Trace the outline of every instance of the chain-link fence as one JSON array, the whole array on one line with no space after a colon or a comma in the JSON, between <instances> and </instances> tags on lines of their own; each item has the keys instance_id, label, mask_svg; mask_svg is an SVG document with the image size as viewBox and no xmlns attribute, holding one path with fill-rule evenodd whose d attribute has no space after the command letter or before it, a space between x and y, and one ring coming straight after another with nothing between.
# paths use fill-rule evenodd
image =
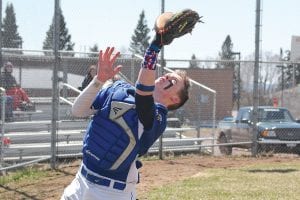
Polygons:
<instances>
[{"instance_id":1,"label":"chain-link fence","mask_svg":"<svg viewBox=\"0 0 300 200\"><path fill-rule=\"evenodd\" d=\"M3 155L4 159L3 167L11 160L15 162L22 162L49 158L51 149L51 139L53 132L52 116L53 112L52 108L53 98L52 76L53 67L55 60L54 56L43 55L43 52L34 52L41 55L34 55L30 52L23 50L24 54L14 54L7 50L3 52L4 63L9 61L13 66L12 75L21 83L20 86L27 94L34 108L26 109L18 107L12 109L12 118L3 123L5 126L4 135L10 138L11 144L5 150ZM65 56L59 56L58 78L59 82L59 96L60 102L58 106L58 117L56 121L55 142L55 154L56 158L65 157L81 156L82 139L90 118L81 119L75 118L71 115L71 106L75 98L83 88L82 82L89 72L90 66L97 65L97 57L87 54L83 54L77 53L75 57ZM187 151L201 151L201 142L207 142L211 145L213 141L215 130L216 95L215 91L195 81L192 81L190 100L184 107L175 112L170 112L168 121L169 125L165 133L166 141L165 151L181 151L181 148L186 148ZM123 68L121 76L131 83L135 83L140 66L141 58L130 55L123 55L117 60L117 64L123 64ZM159 149L154 146L150 152L157 153ZM205 147L202 151L213 152ZM173 70L166 68L167 72ZM35 80L29 83L28 80Z\"/></svg>"},{"instance_id":2,"label":"chain-link fence","mask_svg":"<svg viewBox=\"0 0 300 200\"><path fill-rule=\"evenodd\" d=\"M168 121L168 126L162 138L162 150L167 153L192 152L214 154L250 154L254 143L258 144L255 151L261 153L299 153L299 125L296 120L300 118L299 107L299 63L284 60L280 57L269 59L265 58L266 62L260 62L258 89L259 105L257 112L258 122L255 130L253 126L253 111L254 63L254 57L248 60L241 60L241 53L233 53L239 57L231 60L166 60L166 65L164 73L177 69L184 69L192 80L189 101L181 108L176 111L169 112ZM55 166L59 158L76 157L81 157L82 140L89 122L91 118L74 118L71 113L71 105L84 86L83 82L89 72L97 63L98 53L66 51L71 49L74 44L69 41L65 42L66 48L60 50L58 25L65 26L58 18L60 8L52 2L49 6L56 17L49 19L49 23L55 22L47 34L48 38L43 45L47 50L27 50L23 48L23 39L17 35L13 38L8 37L5 31L7 27L1 33L0 51L1 79L1 164L2 170L28 163L51 159L51 164ZM140 68L141 56L122 54L116 63L123 65L121 77L134 84ZM157 154L161 146L158 140L148 152ZM38 13L38 6L33 8L28 14Z\"/></svg>"},{"instance_id":3,"label":"chain-link fence","mask_svg":"<svg viewBox=\"0 0 300 200\"><path fill-rule=\"evenodd\" d=\"M234 62L241 64L241 88L239 100L241 109L237 113L236 102L233 102L233 78L238 66L234 71L230 69L185 68L187 61L166 60L167 66L177 62L176 66L182 65L192 80L192 85L190 91L190 98L187 104L180 109L169 113L168 127L164 135L165 145L162 149L166 152L181 152L186 151L211 153L216 154L249 153L253 142L252 111L252 89L248 85L252 84L251 71L246 74L245 69L249 69L253 62L248 61ZM11 161L22 162L49 158L51 147L52 121L52 111L51 106L53 97L52 86L52 70L54 63L54 57L41 55L27 53L23 55L12 54L4 50L4 60L14 63L13 74L26 92L30 100L35 106L34 110L23 110L17 109L12 111L13 117L4 123L4 134L5 144L2 153L4 166ZM282 87L277 81L273 80L277 85L261 85L265 83L272 83L272 79L264 82L260 81L259 93L260 105L258 123L259 128L258 139L260 153L264 152L273 153L298 153L298 125L294 120L299 117L296 100L300 90L295 87L278 90ZM85 53L76 53L76 57L60 56L58 73L59 81L59 93L60 103L58 107L59 112L55 137L55 152L57 158L81 156L82 140L90 118L77 119L72 116L71 111L72 103L82 88L82 83L91 66L97 65L97 58ZM142 58L130 55L122 55L116 62L123 65L122 76L133 84L136 80ZM260 74L262 81L267 71L272 71L271 78L281 79L281 74L276 62L270 62L262 65ZM149 152L157 154L159 146L157 142ZM199 61L198 62L222 63L219 61ZM284 99L286 109L280 108ZM35 79L32 85L25 80ZM165 68L166 73L173 70ZM29 78L30 74L34 74L34 78ZM262 138L270 134L270 138Z\"/></svg>"},{"instance_id":4,"label":"chain-link fence","mask_svg":"<svg viewBox=\"0 0 300 200\"><path fill-rule=\"evenodd\" d=\"M218 137L219 148L221 153L227 155L235 153L240 153L240 151L248 150L248 153L256 154L291 153L299 154L300 145L299 140L300 128L297 98L299 95L299 86L295 85L300 81L297 82L298 73L297 68L300 64L287 61L271 61L264 62L260 62L258 82L258 103L256 124L254 119L253 94L253 76L254 62L250 61L234 61L235 63L240 64L240 68L236 67L235 71L241 70L241 76L236 78L241 80L240 85L241 90L237 92L241 94L238 98L240 107L238 110L235 103L233 109L234 111L231 117L225 118L219 122ZM290 69L289 77L284 77L286 73L282 69Z\"/></svg>"}]
</instances>

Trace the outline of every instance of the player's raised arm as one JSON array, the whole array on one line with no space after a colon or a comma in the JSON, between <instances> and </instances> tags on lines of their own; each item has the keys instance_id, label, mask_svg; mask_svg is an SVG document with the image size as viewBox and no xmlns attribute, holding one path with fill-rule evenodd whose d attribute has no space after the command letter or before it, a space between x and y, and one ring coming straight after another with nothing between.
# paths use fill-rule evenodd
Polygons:
<instances>
[{"instance_id":1,"label":"player's raised arm","mask_svg":"<svg viewBox=\"0 0 300 200\"><path fill-rule=\"evenodd\" d=\"M159 53L163 45L169 45L174 39L182 36L187 33L191 33L196 23L201 22L198 13L189 9L187 9L174 14L170 12L164 13L158 17L155 23L155 36L145 53L144 57L136 84L136 107L139 118L146 129L151 127L154 117L154 102L159 103L168 108L172 108L171 105L175 105L174 108L186 101L181 99L187 99L187 95L182 93L187 93L185 88L188 88L185 83L185 75L181 77L181 74L175 73L165 75L155 80L156 74L156 65ZM185 92L177 92L181 90ZM171 95L173 91L174 95Z\"/></svg>"},{"instance_id":2,"label":"player's raised arm","mask_svg":"<svg viewBox=\"0 0 300 200\"><path fill-rule=\"evenodd\" d=\"M77 117L86 117L94 113L94 111L91 106L97 94L102 87L105 82L110 79L114 77L120 70L122 66L121 65L115 66L117 67L114 66L116 59L120 54L120 52L113 53L115 49L114 47L107 47L104 53L102 50L99 53L98 65L97 74L93 79L89 85L85 88L75 100L73 105L72 108L72 114Z\"/></svg>"}]
</instances>

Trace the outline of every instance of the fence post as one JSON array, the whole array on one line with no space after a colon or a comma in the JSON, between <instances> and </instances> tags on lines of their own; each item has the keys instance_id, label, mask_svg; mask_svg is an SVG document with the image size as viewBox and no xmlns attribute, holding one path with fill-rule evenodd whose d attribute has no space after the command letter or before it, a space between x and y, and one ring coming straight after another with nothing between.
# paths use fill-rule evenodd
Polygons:
<instances>
[{"instance_id":1,"label":"fence post","mask_svg":"<svg viewBox=\"0 0 300 200\"><path fill-rule=\"evenodd\" d=\"M0 167L4 166L3 165L4 148L4 140L5 124L5 108L6 100L5 89L1 87L0 88L1 107L1 138L0 155Z\"/></svg>"},{"instance_id":2,"label":"fence post","mask_svg":"<svg viewBox=\"0 0 300 200\"><path fill-rule=\"evenodd\" d=\"M0 39L1 37L0 42L0 72L2 67L3 66L2 55L2 31L0 31ZM0 0L0 30L2 30L2 0Z\"/></svg>"},{"instance_id":3,"label":"fence post","mask_svg":"<svg viewBox=\"0 0 300 200\"><path fill-rule=\"evenodd\" d=\"M55 60L53 71L52 86L52 91L53 89L52 96L52 119L51 123L52 127L51 132L51 168L55 170L56 164L56 143L57 127L58 115L59 97L58 92L59 94L58 83L59 79L58 78L58 68L60 63L59 62L59 37L60 23L59 25L60 19L60 0L55 0L54 23L54 34L53 49Z\"/></svg>"},{"instance_id":4,"label":"fence post","mask_svg":"<svg viewBox=\"0 0 300 200\"><path fill-rule=\"evenodd\" d=\"M255 60L254 69L253 88L253 113L252 118L253 116L253 132L252 145L252 156L256 156L258 147L257 138L258 130L256 124L257 126L258 118L258 107L259 103L258 90L259 62L259 57L260 49L259 51L260 35L260 13L261 9L260 0L257 0L256 3L256 21L255 40Z\"/></svg>"},{"instance_id":5,"label":"fence post","mask_svg":"<svg viewBox=\"0 0 300 200\"><path fill-rule=\"evenodd\" d=\"M134 83L135 81L135 70L134 72L135 68L135 65L134 54L132 54L131 59L131 63L130 76L131 82Z\"/></svg>"},{"instance_id":6,"label":"fence post","mask_svg":"<svg viewBox=\"0 0 300 200\"><path fill-rule=\"evenodd\" d=\"M161 68L157 69L157 72L159 76L161 76L163 72L165 64L164 55L164 47L162 47L160 52L161 58ZM163 160L163 136L162 134L159 138L159 159ZM165 1L163 0L161 2L161 13L164 13L165 11Z\"/></svg>"},{"instance_id":7,"label":"fence post","mask_svg":"<svg viewBox=\"0 0 300 200\"><path fill-rule=\"evenodd\" d=\"M214 149L215 141L215 137L216 133L215 135L216 129L216 93L217 92L213 93L213 132L212 147L212 155L214 155Z\"/></svg>"}]
</instances>

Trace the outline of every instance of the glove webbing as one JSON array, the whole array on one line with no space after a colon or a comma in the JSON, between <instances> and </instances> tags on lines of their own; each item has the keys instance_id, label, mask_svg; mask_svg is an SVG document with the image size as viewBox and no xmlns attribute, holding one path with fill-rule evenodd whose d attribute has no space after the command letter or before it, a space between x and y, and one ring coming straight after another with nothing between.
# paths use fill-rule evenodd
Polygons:
<instances>
[{"instance_id":1,"label":"glove webbing","mask_svg":"<svg viewBox=\"0 0 300 200\"><path fill-rule=\"evenodd\" d=\"M171 29L176 27L180 28L176 31L174 31L174 38L179 37L189 32L192 32L193 28L197 22L199 22L203 23L203 21L201 21L202 15L200 18L197 13L191 12L187 12L183 14L181 13L175 14L169 21L170 24L165 27L157 32L159 35L160 33L160 38L161 44L159 45L164 45L163 42L163 34L167 33L168 32L172 32ZM169 33L167 34L171 34L173 33ZM177 31L177 35L176 33Z\"/></svg>"},{"instance_id":2,"label":"glove webbing","mask_svg":"<svg viewBox=\"0 0 300 200\"><path fill-rule=\"evenodd\" d=\"M168 21L172 23L168 25L162 29L158 31L158 33L163 34L168 31L172 28L176 26L176 24L178 24L181 19L182 21L182 18L186 18L187 16L191 15L191 12L186 12L186 14L185 12L182 16L181 13L176 14ZM183 30L186 24L182 25L178 25L181 26L182 26L179 31L180 33ZM173 18L176 20L171 19ZM176 18L178 19L175 19ZM198 19L197 20L198 22Z\"/></svg>"}]
</instances>

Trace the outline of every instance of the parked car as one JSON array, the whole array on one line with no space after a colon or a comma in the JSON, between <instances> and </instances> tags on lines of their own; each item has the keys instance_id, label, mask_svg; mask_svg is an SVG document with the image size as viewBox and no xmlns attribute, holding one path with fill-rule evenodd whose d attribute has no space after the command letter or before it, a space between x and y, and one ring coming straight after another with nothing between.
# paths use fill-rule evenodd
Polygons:
<instances>
[{"instance_id":1,"label":"parked car","mask_svg":"<svg viewBox=\"0 0 300 200\"><path fill-rule=\"evenodd\" d=\"M251 148L252 144L248 142L253 141L254 137L254 131L252 130L257 130L257 134L258 150L260 152L264 151L283 152L291 152L295 153L300 154L300 125L299 121L295 120L292 116L287 108L278 108L267 106L258 106L258 121L255 129L254 124L252 120L253 111L253 107L242 107L238 112L236 119L231 121L224 121L219 123L218 143L235 143L235 144L223 146L219 146L220 152L223 154L231 155L232 151L232 147Z\"/></svg>"}]
</instances>

